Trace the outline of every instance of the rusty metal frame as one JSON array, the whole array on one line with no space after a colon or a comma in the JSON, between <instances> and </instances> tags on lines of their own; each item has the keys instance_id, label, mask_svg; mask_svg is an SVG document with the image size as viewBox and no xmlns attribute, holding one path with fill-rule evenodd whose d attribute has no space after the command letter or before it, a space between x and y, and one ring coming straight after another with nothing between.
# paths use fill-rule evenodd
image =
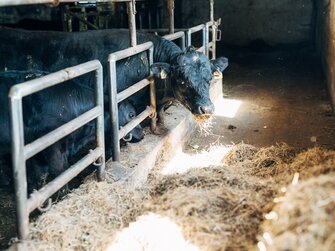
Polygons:
<instances>
[{"instance_id":1,"label":"rusty metal frame","mask_svg":"<svg viewBox=\"0 0 335 251\"><path fill-rule=\"evenodd\" d=\"M29 214L34 210L39 207L51 196L75 177L83 170L98 159L101 164L98 168L97 176L99 180L103 179L105 167L104 118L103 97L103 75L101 63L97 60L93 60L88 62L53 73L45 76L12 86L9 92L11 126L12 140L12 157L17 213L17 227L18 237L21 241L27 239L29 234ZM25 146L24 139L24 132L22 98L24 97L66 81L77 77L95 70L95 107L74 119L41 137L30 143ZM39 190L31 194L31 196L28 200L27 188L26 165L26 161L30 158L87 123L96 119L96 139L97 147L71 167L52 181Z\"/></svg>"},{"instance_id":2,"label":"rusty metal frame","mask_svg":"<svg viewBox=\"0 0 335 251\"><path fill-rule=\"evenodd\" d=\"M110 54L108 59L109 63L108 67L109 75L109 81L108 85L109 93L109 100L111 116L112 135L113 151L112 149L113 157L113 161L120 161L120 145L119 140L123 137L136 126L149 116L151 117L151 130L154 131L156 130L156 101L155 88L153 79L148 75L148 79L144 79L135 84L119 93L117 93L116 62L123 59L140 53L145 51L149 51L149 66L153 63L153 42L147 42L142 44L138 45L119 51ZM123 128L119 129L118 115L118 108L117 104L123 100L137 92L150 84L150 107L148 107L131 122L126 125Z\"/></svg>"}]
</instances>

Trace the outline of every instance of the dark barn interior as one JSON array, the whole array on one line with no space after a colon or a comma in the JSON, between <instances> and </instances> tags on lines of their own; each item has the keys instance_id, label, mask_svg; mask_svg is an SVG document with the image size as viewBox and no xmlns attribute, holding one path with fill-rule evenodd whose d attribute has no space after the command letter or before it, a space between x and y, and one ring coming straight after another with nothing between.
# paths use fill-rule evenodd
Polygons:
<instances>
[{"instance_id":1,"label":"dark barn interior","mask_svg":"<svg viewBox=\"0 0 335 251\"><path fill-rule=\"evenodd\" d=\"M181 230L185 239L195 247L177 246L171 249L167 240L161 244L170 248L164 249L158 243L139 246L122 246L122 237L118 236L118 241L111 249L107 249L107 243L90 247L84 236L75 243L59 235L43 239L41 232L48 232L46 227L37 230L40 223L30 226L37 232L32 235L33 242L28 242L29 250L87 250L293 250L335 250L334 236L335 224L327 224L335 221L335 200L334 195L335 183L335 119L334 115L335 97L335 0L284 0L280 1L264 0L215 0L214 5L214 20L219 20L215 53L210 53L210 57L227 57L230 65L223 72L222 93L216 102L210 131L194 130L184 142L180 142L183 154L192 156L218 145L233 147L229 154L237 159L224 161L222 154L219 164L207 164L216 170L221 166L223 171L218 171L223 179L217 184L229 190L220 191L223 199L219 202L209 200L203 203L213 209L220 204L224 209L218 218L203 216L207 221L214 220L220 223L209 226L186 227ZM161 36L187 29L210 21L210 0L180 0L92 1L88 2L58 1L38 1L34 4L12 4L6 0L0 6L0 26L16 29L68 32L129 28L127 2L133 3L136 9L135 14L136 31L154 33ZM147 200L156 196L167 196L167 190L176 188L165 178L161 178L162 184L152 182L140 193L131 192L137 199L128 199L123 192L115 192L124 199L123 210L128 212L110 220L120 221L109 235L116 236L115 232L131 226L140 214L154 209L166 216L185 214L185 218L176 221L177 226L193 225L195 216L211 209L197 208L196 200L208 196L199 193L195 200L183 190L188 203L195 203L187 207L187 214L174 208L168 197L157 197L155 206L148 206ZM280 215L280 204L275 203L296 188L297 172L300 185L314 187L310 180L323 176L328 190L316 195L325 209L323 230L312 224L305 228L306 219L298 216L304 211L295 211L299 220L289 227L277 230L269 222L273 211ZM5 160L0 158L0 249L21 250L17 236L14 185L6 180ZM201 173L194 180L172 177L196 191L206 185L198 183L206 176ZM161 158L153 161L158 169L177 156L174 152L169 155L161 149ZM201 47L202 37L201 32L196 32L192 38L192 46ZM134 144L139 157L144 146L126 142L121 148L125 149ZM294 162L294 158L311 150L315 155L305 157L301 162ZM229 192L239 198L236 203L223 196ZM264 152L270 155L258 163L251 163ZM169 7L173 3L174 16L172 32ZM307 233L315 236L307 241L297 236ZM198 159L178 160L182 166L187 162L196 163ZM31 221L39 219L41 212L29 216ZM313 167L302 170L302 166L309 161ZM10 70L25 70L3 67L0 74ZM149 135L148 122L141 125L146 128L145 137ZM85 234L92 236L94 231L84 229ZM74 192L72 198L86 192ZM306 188L299 199L309 193ZM220 175L211 172L211 180L215 176ZM301 230L292 230L294 224ZM167 210L157 209L158 204ZM318 180L317 187L324 187ZM50 211L56 208L60 208L57 203ZM126 237L131 244L132 237ZM144 208L137 206L143 202ZM175 196L182 194L175 191ZM42 239L41 245L36 244Z\"/></svg>"}]
</instances>

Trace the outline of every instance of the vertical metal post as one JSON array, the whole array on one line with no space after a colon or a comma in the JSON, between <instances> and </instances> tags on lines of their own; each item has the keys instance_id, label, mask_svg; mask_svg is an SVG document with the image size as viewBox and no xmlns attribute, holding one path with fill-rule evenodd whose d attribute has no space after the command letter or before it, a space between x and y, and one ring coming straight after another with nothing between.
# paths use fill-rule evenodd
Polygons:
<instances>
[{"instance_id":1,"label":"vertical metal post","mask_svg":"<svg viewBox=\"0 0 335 251\"><path fill-rule=\"evenodd\" d=\"M204 54L208 57L209 57L209 25L207 22L205 28L205 33L204 38L205 36L205 42L204 46L205 46Z\"/></svg>"},{"instance_id":2,"label":"vertical metal post","mask_svg":"<svg viewBox=\"0 0 335 251\"><path fill-rule=\"evenodd\" d=\"M214 21L214 0L209 0L210 2L210 21Z\"/></svg>"},{"instance_id":3,"label":"vertical metal post","mask_svg":"<svg viewBox=\"0 0 335 251\"><path fill-rule=\"evenodd\" d=\"M104 180L105 172L105 149L104 128L104 116L99 116L97 117L96 128L96 135L97 147L103 149L103 153L99 160L100 166L98 166L97 171L97 177L98 181L100 181ZM103 84L103 70L101 64L98 69L95 72L95 100L96 106L104 107L104 103ZM102 112L104 112L104 109L102 109Z\"/></svg>"},{"instance_id":4,"label":"vertical metal post","mask_svg":"<svg viewBox=\"0 0 335 251\"><path fill-rule=\"evenodd\" d=\"M116 61L115 56L111 55L110 57L109 66L109 101L111 117L112 139L112 148L113 160L116 161L120 161L120 149L118 133L119 133L119 126L117 98L117 88L116 67Z\"/></svg>"},{"instance_id":5,"label":"vertical metal post","mask_svg":"<svg viewBox=\"0 0 335 251\"><path fill-rule=\"evenodd\" d=\"M22 98L17 96L16 93L10 93L10 106L11 122L12 144L12 152L13 174L14 179L15 183L15 187L16 195L15 193L16 201L18 238L22 240L28 239L29 231L29 214L27 210L27 192L26 165L24 155L24 127L22 117Z\"/></svg>"},{"instance_id":6,"label":"vertical metal post","mask_svg":"<svg viewBox=\"0 0 335 251\"><path fill-rule=\"evenodd\" d=\"M169 33L172 34L174 33L174 6L175 8L174 4L174 0L168 0L169 16Z\"/></svg>"},{"instance_id":7,"label":"vertical metal post","mask_svg":"<svg viewBox=\"0 0 335 251\"><path fill-rule=\"evenodd\" d=\"M136 23L135 16L136 12L135 5L136 1L134 0L130 0L132 1L127 2L127 6L128 22L129 31L130 41L130 47L136 46L137 45L136 32Z\"/></svg>"},{"instance_id":8,"label":"vertical metal post","mask_svg":"<svg viewBox=\"0 0 335 251\"><path fill-rule=\"evenodd\" d=\"M216 46L217 30L217 25L215 21L214 20L214 0L210 0L210 21L214 22L213 23L212 28L212 51L212 59L215 59L216 57Z\"/></svg>"},{"instance_id":9,"label":"vertical metal post","mask_svg":"<svg viewBox=\"0 0 335 251\"><path fill-rule=\"evenodd\" d=\"M155 83L154 78L151 78L150 81L150 101L151 107L154 111L153 117L152 115L151 118L151 131L154 132L156 131L157 125L157 121L156 102L156 98ZM153 54L154 48L152 47L150 48L149 49L149 65L152 65L153 63ZM150 72L150 76L152 73L153 72Z\"/></svg>"}]
</instances>

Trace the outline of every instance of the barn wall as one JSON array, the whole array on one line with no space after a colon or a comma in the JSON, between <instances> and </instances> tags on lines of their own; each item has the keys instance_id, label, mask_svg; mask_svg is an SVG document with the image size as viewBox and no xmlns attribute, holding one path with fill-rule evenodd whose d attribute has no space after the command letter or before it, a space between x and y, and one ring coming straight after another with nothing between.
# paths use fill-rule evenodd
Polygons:
<instances>
[{"instance_id":1,"label":"barn wall","mask_svg":"<svg viewBox=\"0 0 335 251\"><path fill-rule=\"evenodd\" d=\"M230 44L244 46L255 40L261 40L270 45L298 43L313 43L315 14L313 0L282 0L278 1L268 0L215 0L215 18L222 17L222 27L224 42ZM183 14L178 16L178 23L186 27L192 26L208 20L209 14L208 0L182 0L180 4Z\"/></svg>"},{"instance_id":2,"label":"barn wall","mask_svg":"<svg viewBox=\"0 0 335 251\"><path fill-rule=\"evenodd\" d=\"M327 78L328 88L332 99L333 107L335 107L335 0L319 0L317 6L318 13L317 18L316 43L317 47L322 59L322 64Z\"/></svg>"}]
</instances>

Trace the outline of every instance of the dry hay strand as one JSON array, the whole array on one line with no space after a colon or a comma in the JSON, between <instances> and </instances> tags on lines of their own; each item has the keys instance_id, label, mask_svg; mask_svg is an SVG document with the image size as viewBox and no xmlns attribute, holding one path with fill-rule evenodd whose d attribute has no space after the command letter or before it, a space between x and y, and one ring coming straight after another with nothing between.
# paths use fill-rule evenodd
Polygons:
<instances>
[{"instance_id":1,"label":"dry hay strand","mask_svg":"<svg viewBox=\"0 0 335 251\"><path fill-rule=\"evenodd\" d=\"M291 185L285 195L281 198L279 203L274 207L273 212L267 215L268 220L265 221L262 227L264 233L260 239L258 246L263 248L263 250L293 251L307 251L322 250L326 251L335 250L335 175L323 175L313 178L311 178L296 185Z\"/></svg>"},{"instance_id":2,"label":"dry hay strand","mask_svg":"<svg viewBox=\"0 0 335 251\"><path fill-rule=\"evenodd\" d=\"M150 184L151 188L151 200L145 203L145 209L168 217L182 227L184 236L202 250L249 250L251 246L255 244L255 237L258 232L258 228L263 218L263 212L268 204L271 203L273 196L273 183L246 176L232 171L224 167L211 167L202 169L194 169L182 175L172 175L161 177L156 177L156 180Z\"/></svg>"},{"instance_id":3,"label":"dry hay strand","mask_svg":"<svg viewBox=\"0 0 335 251\"><path fill-rule=\"evenodd\" d=\"M46 213L42 215L34 222L30 224L32 241L28 243L28 250L104 250L117 230L125 226L136 218L142 210L141 201L145 198L145 193L141 191L130 191L123 185L117 183L109 184L106 182L89 182L72 191L64 200L56 204Z\"/></svg>"},{"instance_id":4,"label":"dry hay strand","mask_svg":"<svg viewBox=\"0 0 335 251\"><path fill-rule=\"evenodd\" d=\"M212 134L213 124L213 119L214 117L210 115L204 115L200 116L193 116L193 118L197 125L199 131L201 135L207 136Z\"/></svg>"},{"instance_id":5,"label":"dry hay strand","mask_svg":"<svg viewBox=\"0 0 335 251\"><path fill-rule=\"evenodd\" d=\"M290 183L294 174L298 172L301 178L305 179L309 177L332 172L335 170L335 150L326 150L319 147L316 147L305 150L297 149L290 147L284 143L269 147L261 148L257 148L253 146L241 143L232 147L228 154L223 158L222 162L230 166L241 170L244 174L256 176L264 178L272 178L281 185Z\"/></svg>"}]
</instances>

